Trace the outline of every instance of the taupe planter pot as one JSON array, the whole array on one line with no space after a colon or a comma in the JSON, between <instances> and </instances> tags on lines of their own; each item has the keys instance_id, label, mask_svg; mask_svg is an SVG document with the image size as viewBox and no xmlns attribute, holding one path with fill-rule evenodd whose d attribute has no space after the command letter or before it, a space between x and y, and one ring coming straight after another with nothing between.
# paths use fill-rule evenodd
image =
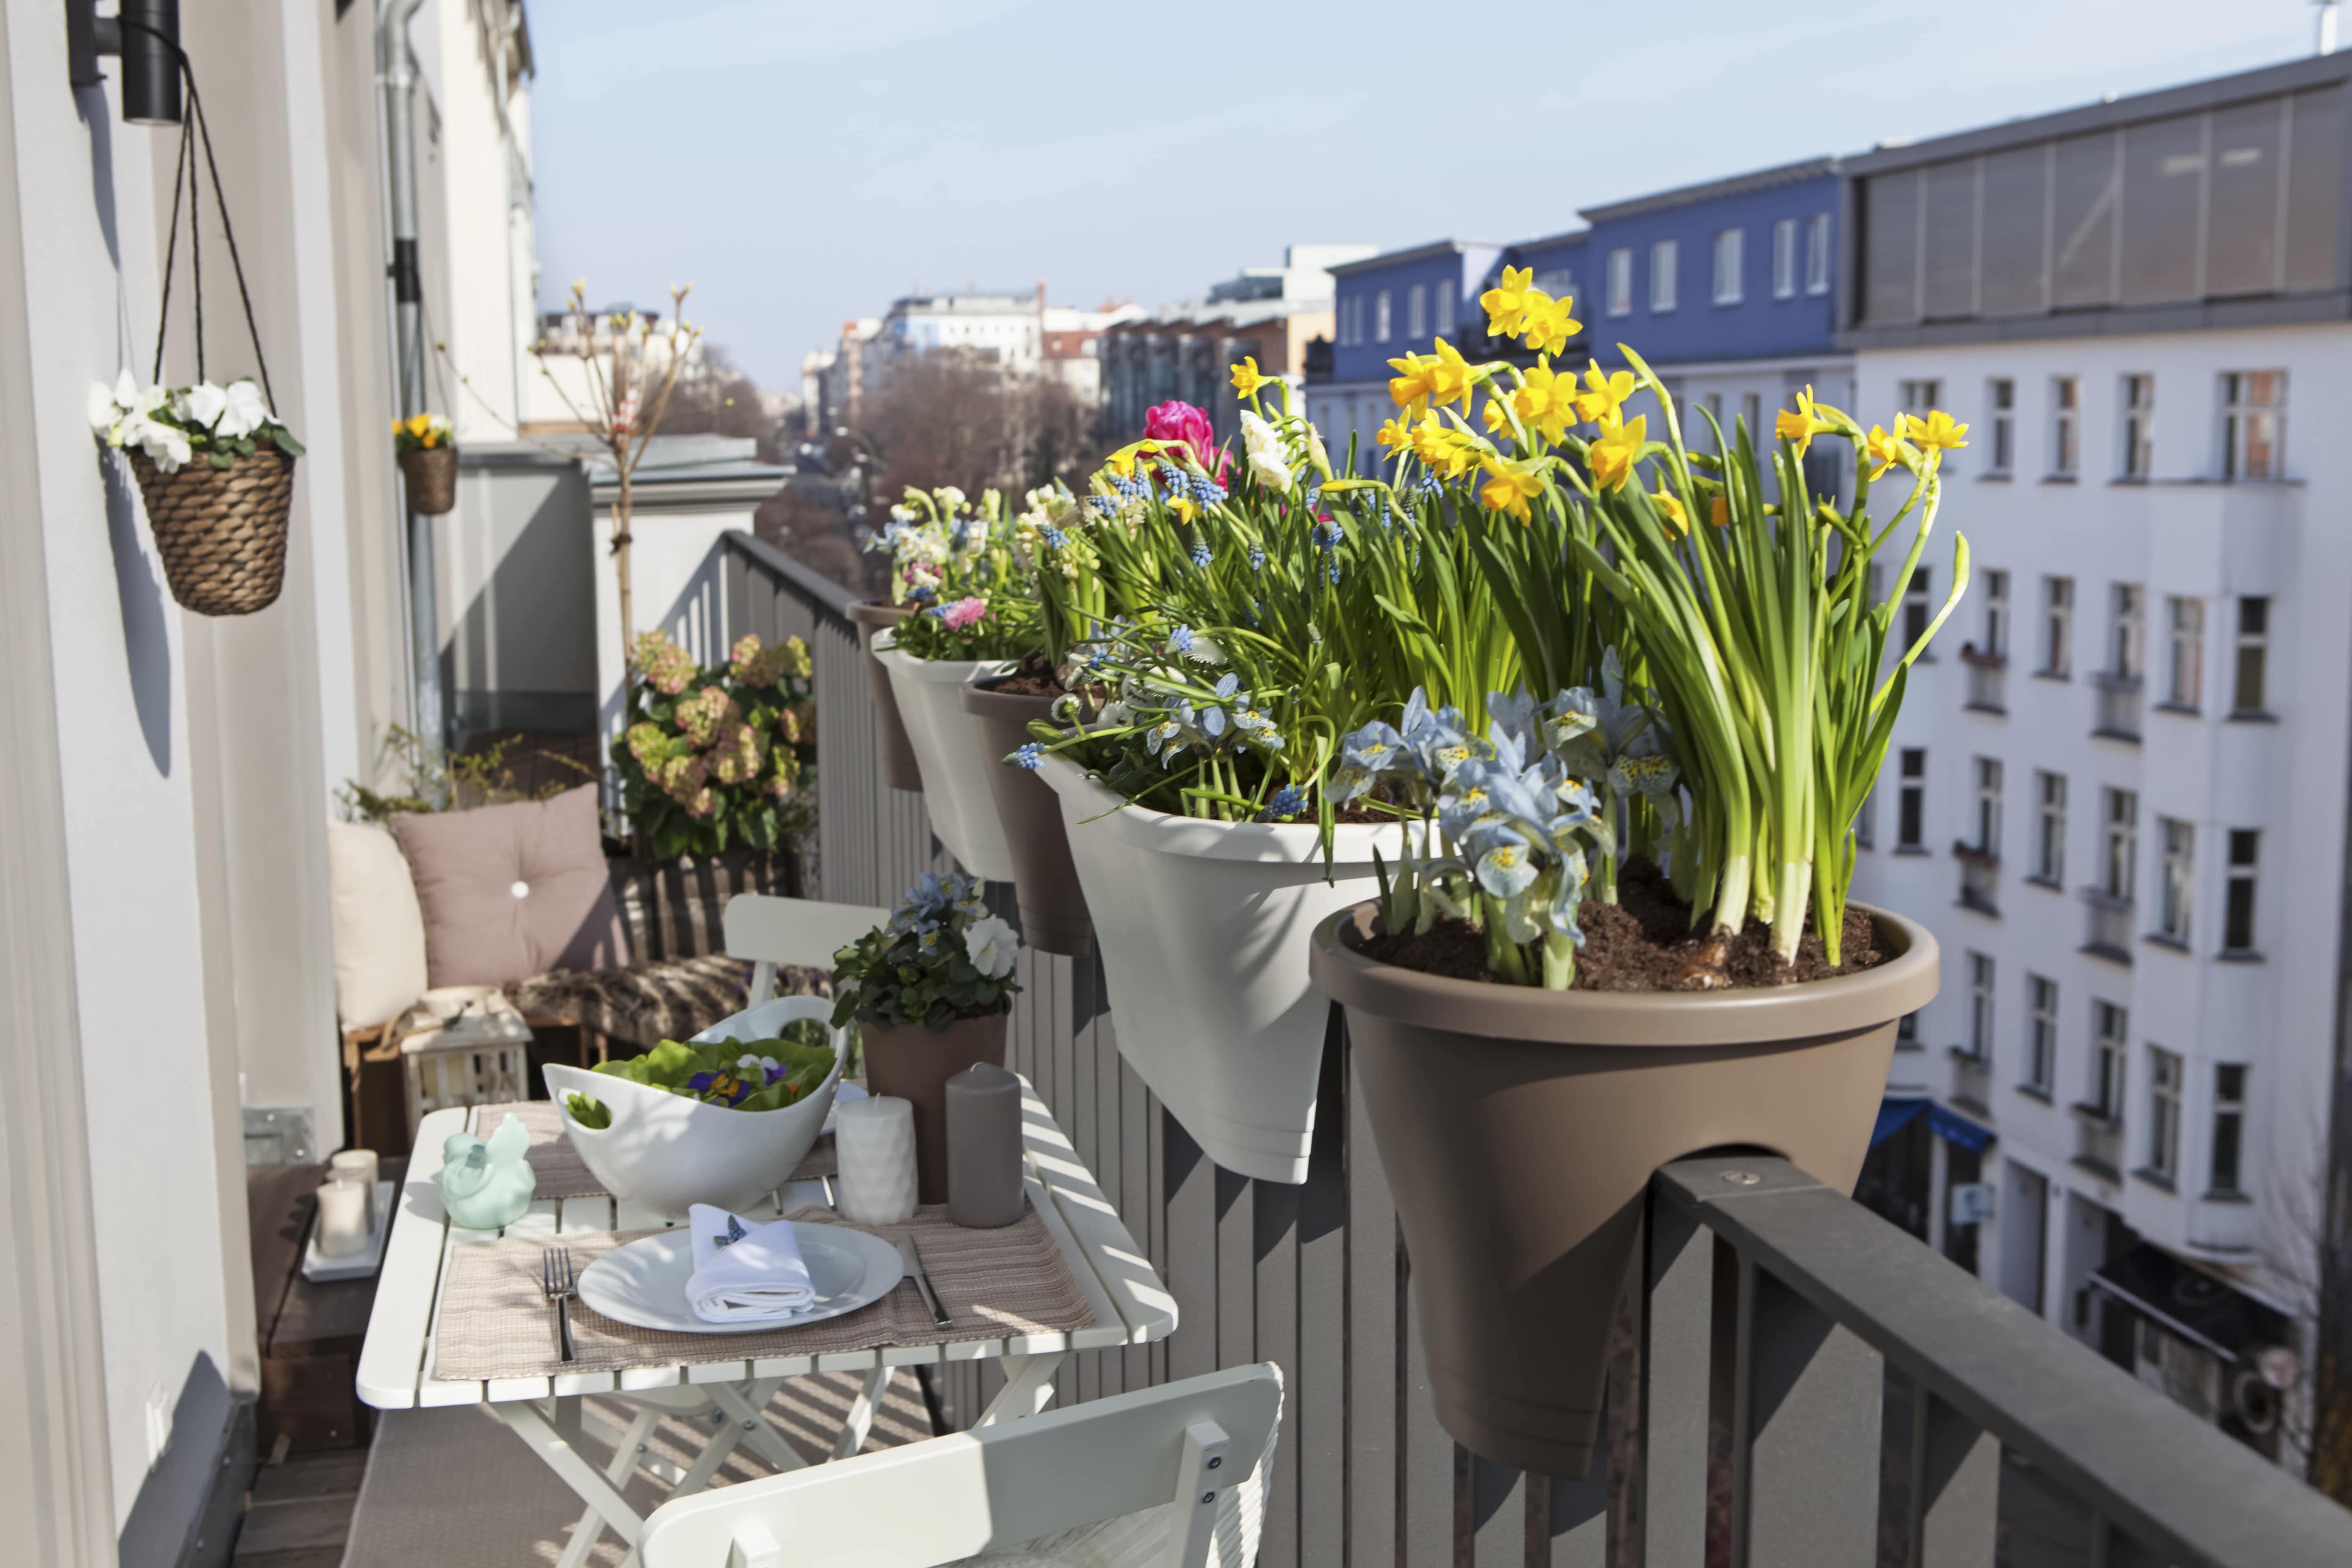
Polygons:
<instances>
[{"instance_id":1,"label":"taupe planter pot","mask_svg":"<svg viewBox=\"0 0 2352 1568\"><path fill-rule=\"evenodd\" d=\"M1554 992L1444 978L1365 959L1353 945L1376 929L1375 905L1365 902L1318 924L1310 963L1315 984L1345 1006L1355 1068L1410 1257L1437 1417L1455 1440L1485 1458L1540 1474L1584 1477L1594 1458L1612 1319L1633 1258L1644 1191L1657 1167L1708 1149L1739 1144L1769 1150L1848 1194L1859 1174L1885 1088L1898 1021L1937 991L1937 944L1922 926L1873 910L1888 961L1859 974L1798 985L1700 994Z\"/></svg>"},{"instance_id":2,"label":"taupe planter pot","mask_svg":"<svg viewBox=\"0 0 2352 1568\"><path fill-rule=\"evenodd\" d=\"M940 1032L919 1025L887 1027L861 1023L866 1089L873 1094L906 1099L912 1103L918 1152L919 1197L922 1204L945 1204L948 1196L948 1170L944 1089L947 1080L978 1062L1002 1066L1006 1049L1010 1008L985 1016L956 1020Z\"/></svg>"},{"instance_id":3,"label":"taupe planter pot","mask_svg":"<svg viewBox=\"0 0 2352 1568\"><path fill-rule=\"evenodd\" d=\"M922 784L919 770L893 693L887 671L872 658L876 635L893 626L909 613L908 607L877 601L854 601L848 607L849 617L858 628L861 651L865 657L877 726L886 783L892 788L920 793Z\"/></svg>"},{"instance_id":4,"label":"taupe planter pot","mask_svg":"<svg viewBox=\"0 0 2352 1568\"><path fill-rule=\"evenodd\" d=\"M961 699L966 710L980 719L985 739L984 757L999 817L1011 855L1024 942L1034 949L1079 957L1092 950L1092 926L1072 856L1059 798L1033 771L1003 763L1003 759L1030 741L1029 722L1051 718L1052 698L992 689L1003 677L963 688Z\"/></svg>"}]
</instances>

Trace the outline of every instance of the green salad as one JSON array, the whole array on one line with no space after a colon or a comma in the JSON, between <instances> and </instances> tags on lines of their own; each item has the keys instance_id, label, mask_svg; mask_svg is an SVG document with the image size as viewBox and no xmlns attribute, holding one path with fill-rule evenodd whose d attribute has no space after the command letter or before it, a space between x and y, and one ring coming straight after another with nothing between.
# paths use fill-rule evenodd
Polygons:
<instances>
[{"instance_id":1,"label":"green salad","mask_svg":"<svg viewBox=\"0 0 2352 1568\"><path fill-rule=\"evenodd\" d=\"M665 1041L643 1056L597 1064L594 1071L709 1103L747 1111L772 1110L794 1104L822 1085L834 1068L835 1055L833 1046L788 1037L745 1041L732 1038L713 1042ZM610 1108L592 1097L573 1092L565 1099L570 1114L583 1127L601 1130L611 1126Z\"/></svg>"}]
</instances>

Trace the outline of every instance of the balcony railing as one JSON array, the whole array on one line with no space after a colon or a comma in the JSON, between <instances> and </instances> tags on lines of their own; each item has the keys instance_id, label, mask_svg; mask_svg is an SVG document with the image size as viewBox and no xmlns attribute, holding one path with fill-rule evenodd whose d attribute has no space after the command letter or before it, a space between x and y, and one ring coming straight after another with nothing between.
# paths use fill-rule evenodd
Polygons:
<instances>
[{"instance_id":1,"label":"balcony railing","mask_svg":"<svg viewBox=\"0 0 2352 1568\"><path fill-rule=\"evenodd\" d=\"M1585 1481L1528 1476L1460 1451L1439 1426L1392 1196L1352 1084L1347 1035L1336 1020L1326 1054L1309 1179L1293 1187L1218 1172L1119 1057L1101 961L1023 952L1006 1065L1030 1077L1177 1300L1181 1326L1163 1344L1075 1354L1058 1383L1066 1405L1257 1358L1280 1363L1288 1384L1281 1446L1265 1497L1263 1568L1529 1568L1643 1561L1653 1568L1875 1562L1883 1519L1919 1568L1990 1568L1997 1543L2070 1515L2093 1563L2165 1563L2186 1568L2340 1568L2352 1559L2352 1517L1843 1195L1766 1156L1696 1157L1661 1171L1647 1197L1646 1289L1629 1291L1611 1376L1610 1459ZM867 681L840 588L746 535L727 536L713 602L723 646L745 632L808 636L817 661L819 824L812 896L886 904L919 871L943 865L919 799L885 785ZM919 1370L945 1428L968 1427L995 1392L971 1362ZM1016 920L1008 889L992 889L992 905Z\"/></svg>"},{"instance_id":2,"label":"balcony railing","mask_svg":"<svg viewBox=\"0 0 2352 1568\"><path fill-rule=\"evenodd\" d=\"M2077 1125L2077 1148L2074 1163L2110 1182L2120 1181L2123 1161L2123 1126L2119 1118L2107 1109L2088 1103L2074 1106Z\"/></svg>"},{"instance_id":3,"label":"balcony railing","mask_svg":"<svg viewBox=\"0 0 2352 1568\"><path fill-rule=\"evenodd\" d=\"M1967 1047L1956 1046L1950 1048L1952 1069L1951 1099L1956 1102L1980 1114L1990 1114L1992 1079L1992 1068L1990 1058Z\"/></svg>"},{"instance_id":4,"label":"balcony railing","mask_svg":"<svg viewBox=\"0 0 2352 1568\"><path fill-rule=\"evenodd\" d=\"M1963 647L1960 657L1968 676L1967 710L1994 715L2005 714L2006 658L2000 654L1979 651L1971 645Z\"/></svg>"},{"instance_id":5,"label":"balcony railing","mask_svg":"<svg viewBox=\"0 0 2352 1568\"><path fill-rule=\"evenodd\" d=\"M2132 946L2135 904L2132 899L2117 896L2097 888L2087 888L2081 890L2086 911L2086 933L2082 951L2127 965L2133 963Z\"/></svg>"},{"instance_id":6,"label":"balcony railing","mask_svg":"<svg viewBox=\"0 0 2352 1568\"><path fill-rule=\"evenodd\" d=\"M2095 709L2093 733L2096 736L2136 743L2141 740L2144 700L2143 682L2140 676L2102 672L2095 675L2093 681Z\"/></svg>"},{"instance_id":7,"label":"balcony railing","mask_svg":"<svg viewBox=\"0 0 2352 1568\"><path fill-rule=\"evenodd\" d=\"M1959 867L1958 903L1970 910L1996 918L2000 915L1999 902L2000 862L1998 856L1965 843L1955 843L1952 853Z\"/></svg>"}]
</instances>

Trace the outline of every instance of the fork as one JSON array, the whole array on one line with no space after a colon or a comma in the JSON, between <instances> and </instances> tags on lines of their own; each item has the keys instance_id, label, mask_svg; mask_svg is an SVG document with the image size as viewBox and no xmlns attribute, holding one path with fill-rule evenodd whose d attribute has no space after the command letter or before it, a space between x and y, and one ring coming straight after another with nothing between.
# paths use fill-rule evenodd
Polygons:
<instances>
[{"instance_id":1,"label":"fork","mask_svg":"<svg viewBox=\"0 0 2352 1568\"><path fill-rule=\"evenodd\" d=\"M568 1313L568 1302L576 1296L576 1277L569 1248L554 1247L544 1249L542 1257L542 1291L547 1300L553 1303L557 1310L562 1360L569 1363L576 1359Z\"/></svg>"}]
</instances>

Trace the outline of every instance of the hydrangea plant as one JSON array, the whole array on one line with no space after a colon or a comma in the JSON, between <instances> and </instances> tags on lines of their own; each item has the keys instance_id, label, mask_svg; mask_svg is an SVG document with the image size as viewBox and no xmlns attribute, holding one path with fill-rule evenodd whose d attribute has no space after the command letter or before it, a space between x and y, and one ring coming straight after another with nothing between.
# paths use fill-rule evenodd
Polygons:
<instances>
[{"instance_id":1,"label":"hydrangea plant","mask_svg":"<svg viewBox=\"0 0 2352 1568\"><path fill-rule=\"evenodd\" d=\"M663 862L686 854L710 855L739 846L764 851L777 848L807 826L808 805L803 785L814 761L814 705L810 685L813 665L806 645L797 636L772 646L749 634L737 642L726 665L707 670L660 631L640 635L635 652L630 722L611 751L621 777L623 806L644 852Z\"/></svg>"},{"instance_id":2,"label":"hydrangea plant","mask_svg":"<svg viewBox=\"0 0 2352 1568\"><path fill-rule=\"evenodd\" d=\"M837 1005L832 1020L837 1028L853 1020L887 1027L918 1025L940 1032L958 1019L982 1016L1003 1010L1020 987L1012 976L1020 942L1011 925L984 910L978 882L963 874L927 873L908 891L887 922L835 954L831 978Z\"/></svg>"}]
</instances>

